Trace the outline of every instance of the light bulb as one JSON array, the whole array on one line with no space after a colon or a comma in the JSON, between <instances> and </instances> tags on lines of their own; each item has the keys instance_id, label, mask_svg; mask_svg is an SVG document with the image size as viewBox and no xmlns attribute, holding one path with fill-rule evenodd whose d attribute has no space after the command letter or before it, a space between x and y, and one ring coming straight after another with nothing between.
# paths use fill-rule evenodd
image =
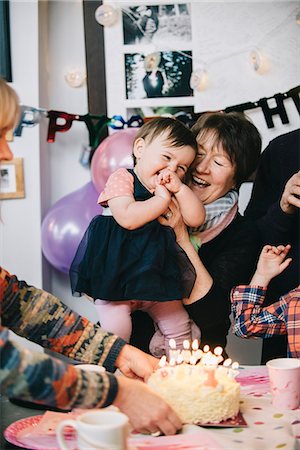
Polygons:
<instances>
[{"instance_id":1,"label":"light bulb","mask_svg":"<svg viewBox=\"0 0 300 450\"><path fill-rule=\"evenodd\" d=\"M78 69L71 69L66 73L65 78L66 81L69 86L75 88L81 87L84 83L86 78L86 75Z\"/></svg>"},{"instance_id":2,"label":"light bulb","mask_svg":"<svg viewBox=\"0 0 300 450\"><path fill-rule=\"evenodd\" d=\"M118 10L107 4L103 4L96 9L95 14L95 18L97 22L101 25L105 27L110 27L114 25L118 22L119 18L119 15Z\"/></svg>"},{"instance_id":3,"label":"light bulb","mask_svg":"<svg viewBox=\"0 0 300 450\"><path fill-rule=\"evenodd\" d=\"M208 75L206 70L203 66L202 68L199 68L192 72L190 80L190 85L191 89L198 91L205 90L208 84Z\"/></svg>"},{"instance_id":4,"label":"light bulb","mask_svg":"<svg viewBox=\"0 0 300 450\"><path fill-rule=\"evenodd\" d=\"M267 72L269 69L269 64L267 58L263 55L261 51L257 49L253 49L250 53L250 60L254 70L259 74L263 74Z\"/></svg>"}]
</instances>

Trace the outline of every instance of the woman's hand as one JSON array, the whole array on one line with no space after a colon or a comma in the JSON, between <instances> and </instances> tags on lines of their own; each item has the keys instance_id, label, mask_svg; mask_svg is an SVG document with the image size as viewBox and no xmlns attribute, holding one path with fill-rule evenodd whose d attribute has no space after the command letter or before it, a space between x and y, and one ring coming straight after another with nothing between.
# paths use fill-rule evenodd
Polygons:
<instances>
[{"instance_id":1,"label":"woman's hand","mask_svg":"<svg viewBox=\"0 0 300 450\"><path fill-rule=\"evenodd\" d=\"M176 199L172 197L172 199L169 205L168 209L164 215L159 217L158 220L162 225L172 227L175 233L177 243L179 244L184 241L189 240L189 237L186 225L183 221L179 206L179 205Z\"/></svg>"},{"instance_id":2,"label":"woman's hand","mask_svg":"<svg viewBox=\"0 0 300 450\"><path fill-rule=\"evenodd\" d=\"M288 181L285 186L285 188L280 201L280 206L283 212L287 214L292 214L296 212L297 208L300 208L300 171L296 172Z\"/></svg>"},{"instance_id":3,"label":"woman's hand","mask_svg":"<svg viewBox=\"0 0 300 450\"><path fill-rule=\"evenodd\" d=\"M133 346L126 344L122 349L119 354L116 360L115 365L124 375L130 378L137 378L141 380L146 381L153 372L157 367L159 360L148 354L147 354Z\"/></svg>"},{"instance_id":4,"label":"woman's hand","mask_svg":"<svg viewBox=\"0 0 300 450\"><path fill-rule=\"evenodd\" d=\"M167 403L157 394L153 391L145 384L137 380L132 380L122 376L118 376L118 393L113 404L129 417L130 422L135 431L146 434L159 432L168 435L174 434L182 427L182 423L179 417Z\"/></svg>"}]
</instances>

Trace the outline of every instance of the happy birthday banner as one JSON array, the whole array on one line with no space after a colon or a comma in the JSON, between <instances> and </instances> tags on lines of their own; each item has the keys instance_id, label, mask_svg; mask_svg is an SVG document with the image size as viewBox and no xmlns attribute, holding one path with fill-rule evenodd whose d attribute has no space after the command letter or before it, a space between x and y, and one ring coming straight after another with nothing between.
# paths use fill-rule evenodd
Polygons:
<instances>
[{"instance_id":1,"label":"happy birthday banner","mask_svg":"<svg viewBox=\"0 0 300 450\"><path fill-rule=\"evenodd\" d=\"M88 113L87 115L70 114L66 112L53 110L48 111L44 109L21 105L21 113L19 122L14 131L14 136L20 137L24 127L31 127L37 125L44 116L49 119L47 138L47 142L51 143L55 142L55 136L57 132L66 132L71 128L74 121L80 121L85 123L88 129L89 135L89 143L90 149L96 149L101 141L101 134L105 126L117 130L129 127L139 127L144 123L152 119L153 117L142 117L138 115L133 116L126 121L119 114L109 118L105 115L92 115ZM271 97L265 98L265 97L253 102L248 102L227 107L221 111L228 113L234 111L239 113L261 107L268 128L274 128L273 116L278 114L283 124L289 124L289 119L284 104L284 100L288 98L292 99L300 116L300 101L299 97L300 89L300 85L284 93L275 94ZM196 113L188 113L182 112L175 114L175 117L190 127L195 123L200 116L208 111ZM268 103L269 100L275 100L276 106L270 107Z\"/></svg>"}]
</instances>

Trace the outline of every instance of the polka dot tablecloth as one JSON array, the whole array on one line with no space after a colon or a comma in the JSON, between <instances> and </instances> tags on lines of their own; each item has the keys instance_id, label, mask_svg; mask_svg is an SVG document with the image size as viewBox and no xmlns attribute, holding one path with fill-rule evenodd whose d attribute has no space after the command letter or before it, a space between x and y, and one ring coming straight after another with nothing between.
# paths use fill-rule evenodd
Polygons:
<instances>
[{"instance_id":1,"label":"polka dot tablecloth","mask_svg":"<svg viewBox=\"0 0 300 450\"><path fill-rule=\"evenodd\" d=\"M241 385L241 411L248 425L246 428L235 428L217 429L211 430L224 449L233 450L269 450L278 449L291 450L300 449L300 409L292 410L282 410L274 408L271 402L270 388L266 366L258 366L252 367L241 368L238 380Z\"/></svg>"}]
</instances>

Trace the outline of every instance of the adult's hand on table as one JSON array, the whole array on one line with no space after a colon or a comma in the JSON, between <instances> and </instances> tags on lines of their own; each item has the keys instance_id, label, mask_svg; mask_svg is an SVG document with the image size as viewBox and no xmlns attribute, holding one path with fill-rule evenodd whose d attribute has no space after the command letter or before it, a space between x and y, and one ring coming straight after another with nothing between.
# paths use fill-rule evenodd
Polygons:
<instances>
[{"instance_id":1,"label":"adult's hand on table","mask_svg":"<svg viewBox=\"0 0 300 450\"><path fill-rule=\"evenodd\" d=\"M294 214L297 208L300 208L300 171L296 172L287 182L283 193L280 202L280 206L283 212L287 214Z\"/></svg>"},{"instance_id":2,"label":"adult's hand on table","mask_svg":"<svg viewBox=\"0 0 300 450\"><path fill-rule=\"evenodd\" d=\"M126 344L122 349L116 360L115 364L118 369L126 376L130 378L137 378L146 381L156 368L158 364L159 360L148 354L147 354L133 346Z\"/></svg>"},{"instance_id":3,"label":"adult's hand on table","mask_svg":"<svg viewBox=\"0 0 300 450\"><path fill-rule=\"evenodd\" d=\"M147 434L160 432L166 435L172 435L182 428L182 423L178 416L166 402L157 394L153 391L145 384L137 380L132 380L128 378L120 376L118 378L118 394L113 404L129 417L129 420L134 430L138 432Z\"/></svg>"}]
</instances>

